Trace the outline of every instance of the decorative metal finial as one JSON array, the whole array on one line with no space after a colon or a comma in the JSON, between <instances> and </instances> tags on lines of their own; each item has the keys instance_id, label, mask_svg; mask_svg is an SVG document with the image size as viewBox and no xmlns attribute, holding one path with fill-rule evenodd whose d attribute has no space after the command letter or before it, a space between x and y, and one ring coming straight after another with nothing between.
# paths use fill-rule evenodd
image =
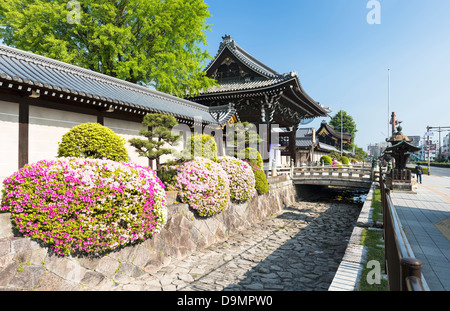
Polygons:
<instances>
[{"instance_id":1,"label":"decorative metal finial","mask_svg":"<svg viewBox=\"0 0 450 311\"><path fill-rule=\"evenodd\" d=\"M232 39L230 35L226 35L226 33L222 38L224 43L228 43L232 41Z\"/></svg>"}]
</instances>

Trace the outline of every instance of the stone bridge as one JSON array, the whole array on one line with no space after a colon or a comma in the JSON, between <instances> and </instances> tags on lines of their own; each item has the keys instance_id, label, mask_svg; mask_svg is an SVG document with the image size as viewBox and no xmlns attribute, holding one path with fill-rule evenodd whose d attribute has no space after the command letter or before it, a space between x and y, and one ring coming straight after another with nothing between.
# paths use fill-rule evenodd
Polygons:
<instances>
[{"instance_id":1,"label":"stone bridge","mask_svg":"<svg viewBox=\"0 0 450 311\"><path fill-rule=\"evenodd\" d=\"M359 188L370 188L372 184L376 179L378 173L370 166L362 167L364 166L304 166L300 167L290 167L278 168L274 171L272 171L272 175L280 176L281 175L289 175L291 178L294 184L303 185L312 185L333 186Z\"/></svg>"}]
</instances>

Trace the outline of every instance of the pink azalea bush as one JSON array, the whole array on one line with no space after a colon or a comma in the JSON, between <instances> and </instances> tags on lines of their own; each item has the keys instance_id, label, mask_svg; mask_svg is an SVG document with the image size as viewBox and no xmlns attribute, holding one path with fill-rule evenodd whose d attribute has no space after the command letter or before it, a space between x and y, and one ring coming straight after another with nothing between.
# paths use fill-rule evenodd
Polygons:
<instances>
[{"instance_id":1,"label":"pink azalea bush","mask_svg":"<svg viewBox=\"0 0 450 311\"><path fill-rule=\"evenodd\" d=\"M181 201L189 204L189 206L197 212L199 216L211 216L219 213L226 208L230 199L230 187L227 174L217 162L201 157L196 157L194 160L186 162L165 166L162 168L163 172L172 172L169 178L165 180L168 191L178 191Z\"/></svg>"},{"instance_id":2,"label":"pink azalea bush","mask_svg":"<svg viewBox=\"0 0 450 311\"><path fill-rule=\"evenodd\" d=\"M61 158L54 160L45 160L27 165L4 180L4 190L1 207L1 211L10 211L12 220L18 230L25 236L41 240L52 248L56 254L65 255L72 253L90 253L94 254L115 249L139 240L143 240L160 231L167 221L166 194L163 185L152 169L129 163L122 163L109 160L66 158Z\"/></svg>"},{"instance_id":3,"label":"pink azalea bush","mask_svg":"<svg viewBox=\"0 0 450 311\"><path fill-rule=\"evenodd\" d=\"M230 190L231 198L237 201L244 202L252 198L255 194L255 176L253 172L252 167L246 162L233 157L227 156L222 156L224 157L219 157L217 162L220 164L227 174L230 182Z\"/></svg>"}]
</instances>

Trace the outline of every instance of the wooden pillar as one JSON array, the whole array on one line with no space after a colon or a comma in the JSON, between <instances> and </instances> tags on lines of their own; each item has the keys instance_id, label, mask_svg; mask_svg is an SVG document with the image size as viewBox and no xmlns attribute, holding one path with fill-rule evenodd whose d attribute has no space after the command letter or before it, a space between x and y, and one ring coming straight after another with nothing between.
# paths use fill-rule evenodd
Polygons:
<instances>
[{"instance_id":1,"label":"wooden pillar","mask_svg":"<svg viewBox=\"0 0 450 311\"><path fill-rule=\"evenodd\" d=\"M18 164L19 168L21 168L28 163L29 145L29 104L22 100L19 104L19 132L18 139L19 137L18 150Z\"/></svg>"},{"instance_id":2,"label":"wooden pillar","mask_svg":"<svg viewBox=\"0 0 450 311\"><path fill-rule=\"evenodd\" d=\"M289 139L289 145L291 157L291 163L293 159L294 163L296 163L296 131L292 131L290 134Z\"/></svg>"},{"instance_id":3,"label":"wooden pillar","mask_svg":"<svg viewBox=\"0 0 450 311\"><path fill-rule=\"evenodd\" d=\"M100 110L98 110L97 115L97 123L98 123L102 125L104 125L104 112Z\"/></svg>"}]
</instances>

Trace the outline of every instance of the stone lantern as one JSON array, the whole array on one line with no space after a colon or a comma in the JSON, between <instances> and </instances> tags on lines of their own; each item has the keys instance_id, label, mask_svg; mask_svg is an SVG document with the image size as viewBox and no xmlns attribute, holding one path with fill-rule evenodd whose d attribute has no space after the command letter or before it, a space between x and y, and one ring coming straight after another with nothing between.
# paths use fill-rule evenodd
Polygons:
<instances>
[{"instance_id":1,"label":"stone lantern","mask_svg":"<svg viewBox=\"0 0 450 311\"><path fill-rule=\"evenodd\" d=\"M398 126L396 132L394 132L391 138L386 141L392 143L390 147L386 148L385 155L389 155L393 158L394 165L389 177L391 186L392 189L407 190L412 190L411 176L411 172L405 167L408 161L411 154L419 151L421 149L409 143L412 142L407 136L403 135L401 126Z\"/></svg>"}]
</instances>

